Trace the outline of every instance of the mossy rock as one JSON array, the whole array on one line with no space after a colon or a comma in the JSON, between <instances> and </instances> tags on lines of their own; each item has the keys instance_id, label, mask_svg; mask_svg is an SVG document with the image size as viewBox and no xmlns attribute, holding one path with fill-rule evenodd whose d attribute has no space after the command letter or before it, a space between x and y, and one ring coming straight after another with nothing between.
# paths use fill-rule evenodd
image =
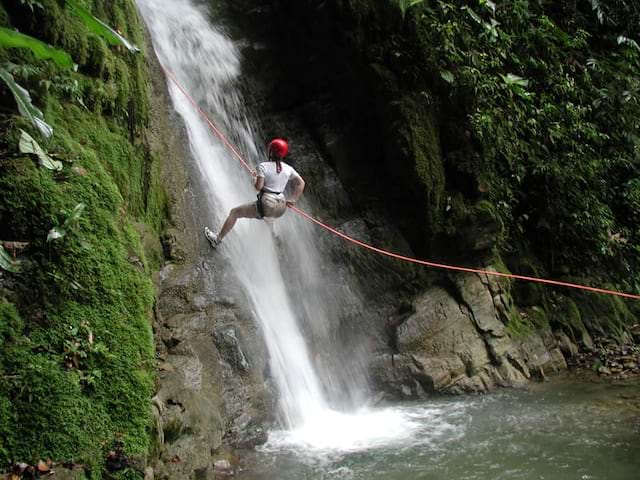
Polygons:
<instances>
[{"instance_id":1,"label":"mossy rock","mask_svg":"<svg viewBox=\"0 0 640 480\"><path fill-rule=\"evenodd\" d=\"M444 191L445 179L437 122L432 109L425 105L424 99L413 96L404 96L399 103L402 120L402 126L398 132L401 152L407 157L413 159L413 172L417 180L423 187L426 194L428 205L438 209Z\"/></svg>"},{"instance_id":2,"label":"mossy rock","mask_svg":"<svg viewBox=\"0 0 640 480\"><path fill-rule=\"evenodd\" d=\"M546 311L540 307L534 306L526 310L526 312L530 322L535 326L537 330L546 330L550 329L550 322L547 315Z\"/></svg>"},{"instance_id":3,"label":"mossy rock","mask_svg":"<svg viewBox=\"0 0 640 480\"><path fill-rule=\"evenodd\" d=\"M512 338L521 339L531 335L534 331L534 326L527 316L524 315L515 308L512 308L509 313L509 320L505 328Z\"/></svg>"},{"instance_id":4,"label":"mossy rock","mask_svg":"<svg viewBox=\"0 0 640 480\"><path fill-rule=\"evenodd\" d=\"M571 293L571 297L575 302L583 320L591 335L596 336L612 337L619 340L623 340L626 335L628 327L638 322L637 316L632 313L622 298L594 293L577 291Z\"/></svg>"},{"instance_id":5,"label":"mossy rock","mask_svg":"<svg viewBox=\"0 0 640 480\"><path fill-rule=\"evenodd\" d=\"M593 348L593 343L588 330L583 321L581 313L575 302L570 298L564 296L560 296L555 300L553 309L551 313L551 326L554 328L560 328L568 335L573 342L581 345L589 349Z\"/></svg>"},{"instance_id":6,"label":"mossy rock","mask_svg":"<svg viewBox=\"0 0 640 480\"><path fill-rule=\"evenodd\" d=\"M532 307L538 305L542 305L544 300L544 287L538 283L522 281L515 283L512 291L515 302L519 305L525 307ZM514 272L520 275L529 276L539 278L543 276L539 268L533 260L525 255L518 259Z\"/></svg>"},{"instance_id":7,"label":"mossy rock","mask_svg":"<svg viewBox=\"0 0 640 480\"><path fill-rule=\"evenodd\" d=\"M495 213L493 206L488 201L481 201L469 206L465 202L460 195L451 197L450 217L447 221L445 230L439 233L435 240L435 249L441 255L461 261L471 262L477 264L488 264L495 260L497 252L496 248L500 241L504 228L500 219Z\"/></svg>"},{"instance_id":8,"label":"mossy rock","mask_svg":"<svg viewBox=\"0 0 640 480\"><path fill-rule=\"evenodd\" d=\"M0 6L0 20L6 7L11 25L65 50L82 66L77 74L43 62L37 64L52 82L50 90L33 94L34 101L54 129L53 138L40 144L63 160L63 170L57 174L39 166L33 158L16 155L20 127L39 139L39 135L22 117L2 115L0 167L0 227L4 240L28 241L23 271L3 284L0 298L11 298L12 302L0 301L0 470L13 461L34 463L43 458L86 464L90 478L101 478L107 451L117 442L122 444L127 456L146 456L150 446L151 397L154 385L154 350L150 319L155 297L150 271L161 263L157 237L166 213L166 199L159 181L159 158L145 147L139 134L148 122L148 80L143 58L108 46L56 0L39 0L46 8L33 11L17 2ZM137 43L143 40L132 0L94 1L88 5L108 23L117 18L121 29ZM81 217L66 227L66 236L47 243L47 234L53 226L61 226L79 203L86 205ZM26 56L16 49L4 53L15 63L24 63ZM57 84L61 81L80 85L72 96ZM91 111L74 97L78 93ZM136 476L130 472L119 478Z\"/></svg>"}]
</instances>

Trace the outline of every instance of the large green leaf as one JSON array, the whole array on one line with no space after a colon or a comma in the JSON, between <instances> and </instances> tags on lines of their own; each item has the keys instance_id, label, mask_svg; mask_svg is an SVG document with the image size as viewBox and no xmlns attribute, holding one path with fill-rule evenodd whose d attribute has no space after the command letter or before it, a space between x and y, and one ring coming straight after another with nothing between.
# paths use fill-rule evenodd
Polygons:
<instances>
[{"instance_id":1,"label":"large green leaf","mask_svg":"<svg viewBox=\"0 0 640 480\"><path fill-rule=\"evenodd\" d=\"M37 58L54 61L59 66L65 68L70 68L74 67L74 63L70 55L63 50L55 48L35 38L7 28L0 27L0 48L27 48L31 50Z\"/></svg>"},{"instance_id":2,"label":"large green leaf","mask_svg":"<svg viewBox=\"0 0 640 480\"><path fill-rule=\"evenodd\" d=\"M3 68L0 68L0 77L7 85L13 94L19 110L22 115L29 119L32 124L37 127L45 138L49 138L53 133L53 128L45 122L42 112L33 105L28 91L16 83L12 75Z\"/></svg>"},{"instance_id":3,"label":"large green leaf","mask_svg":"<svg viewBox=\"0 0 640 480\"><path fill-rule=\"evenodd\" d=\"M0 268L13 273L18 273L20 270L20 266L18 261L12 259L11 257L0 244Z\"/></svg>"},{"instance_id":4,"label":"large green leaf","mask_svg":"<svg viewBox=\"0 0 640 480\"><path fill-rule=\"evenodd\" d=\"M21 135L19 143L19 149L21 153L36 155L38 157L40 165L50 170L61 171L63 167L62 163L59 161L53 160L47 153L29 134L22 130L21 130Z\"/></svg>"},{"instance_id":5,"label":"large green leaf","mask_svg":"<svg viewBox=\"0 0 640 480\"><path fill-rule=\"evenodd\" d=\"M136 53L140 51L139 48L130 42L115 30L99 19L94 16L77 2L74 0L66 0L66 4L70 7L75 14L82 19L87 27L92 31L105 39L111 45L123 45L131 52Z\"/></svg>"}]
</instances>

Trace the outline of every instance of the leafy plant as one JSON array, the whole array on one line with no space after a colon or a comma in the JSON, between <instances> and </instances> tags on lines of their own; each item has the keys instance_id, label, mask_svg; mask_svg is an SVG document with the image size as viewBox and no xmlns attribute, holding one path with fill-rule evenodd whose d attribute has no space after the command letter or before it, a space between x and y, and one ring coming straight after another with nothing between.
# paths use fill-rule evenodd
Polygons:
<instances>
[{"instance_id":1,"label":"leafy plant","mask_svg":"<svg viewBox=\"0 0 640 480\"><path fill-rule=\"evenodd\" d=\"M48 234L47 238L47 242L54 241L65 237L70 229L76 228L78 224L80 218L85 208L85 204L79 202L69 214L61 226L57 226L51 229Z\"/></svg>"},{"instance_id":2,"label":"leafy plant","mask_svg":"<svg viewBox=\"0 0 640 480\"><path fill-rule=\"evenodd\" d=\"M506 75L500 75L504 82L513 92L521 97L526 98L530 97L533 94L526 90L529 85L529 81L523 78L510 73Z\"/></svg>"},{"instance_id":3,"label":"leafy plant","mask_svg":"<svg viewBox=\"0 0 640 480\"><path fill-rule=\"evenodd\" d=\"M395 0L399 7L403 18L405 17L406 13L407 10L412 7L424 2L424 0Z\"/></svg>"},{"instance_id":4,"label":"leafy plant","mask_svg":"<svg viewBox=\"0 0 640 480\"><path fill-rule=\"evenodd\" d=\"M42 76L42 69L37 66L26 64L16 64L11 62L7 62L4 67L10 73L15 77L17 77L25 79L29 79L33 77L37 77Z\"/></svg>"},{"instance_id":5,"label":"leafy plant","mask_svg":"<svg viewBox=\"0 0 640 480\"><path fill-rule=\"evenodd\" d=\"M599 23L602 24L606 21L606 16L603 8L601 4L600 0L589 0L593 11L596 12L596 15Z\"/></svg>"},{"instance_id":6,"label":"leafy plant","mask_svg":"<svg viewBox=\"0 0 640 480\"><path fill-rule=\"evenodd\" d=\"M12 75L5 68L0 68L0 77L9 88L13 95L21 114L27 118L41 133L46 139L50 138L53 133L53 128L45 122L42 112L32 104L32 101L28 91L16 83Z\"/></svg>"},{"instance_id":7,"label":"leafy plant","mask_svg":"<svg viewBox=\"0 0 640 480\"><path fill-rule=\"evenodd\" d=\"M19 142L19 152L37 156L40 165L50 170L61 171L63 167L62 163L59 161L53 160L41 146L27 133L24 130L20 129L21 135Z\"/></svg>"},{"instance_id":8,"label":"leafy plant","mask_svg":"<svg viewBox=\"0 0 640 480\"><path fill-rule=\"evenodd\" d=\"M0 244L0 268L1 268L12 273L18 273L21 271L19 262L15 260L8 254L4 248Z\"/></svg>"},{"instance_id":9,"label":"leafy plant","mask_svg":"<svg viewBox=\"0 0 640 480\"><path fill-rule=\"evenodd\" d=\"M634 40L625 36L621 36L623 35L617 37L617 41L619 45L620 44L628 46L633 48L640 52L640 45Z\"/></svg>"},{"instance_id":10,"label":"leafy plant","mask_svg":"<svg viewBox=\"0 0 640 480\"><path fill-rule=\"evenodd\" d=\"M82 19L86 26L92 31L105 39L111 45L121 45L128 49L131 53L137 53L141 50L121 35L121 34L99 19L94 16L77 2L76 0L66 0L66 3L77 16Z\"/></svg>"},{"instance_id":11,"label":"leafy plant","mask_svg":"<svg viewBox=\"0 0 640 480\"><path fill-rule=\"evenodd\" d=\"M447 70L441 70L440 73L441 78L447 82L447 83L451 84L454 82L455 78L454 74L451 71Z\"/></svg>"},{"instance_id":12,"label":"leafy plant","mask_svg":"<svg viewBox=\"0 0 640 480\"><path fill-rule=\"evenodd\" d=\"M26 5L30 8L33 13L34 11L34 7L36 7L42 10L44 10L44 6L39 2L36 0L20 0L21 4Z\"/></svg>"},{"instance_id":13,"label":"leafy plant","mask_svg":"<svg viewBox=\"0 0 640 480\"><path fill-rule=\"evenodd\" d=\"M63 50L55 48L35 38L4 27L0 27L0 48L26 48L31 50L38 59L50 60L54 61L57 65L63 68L71 68L75 65L70 55Z\"/></svg>"}]
</instances>

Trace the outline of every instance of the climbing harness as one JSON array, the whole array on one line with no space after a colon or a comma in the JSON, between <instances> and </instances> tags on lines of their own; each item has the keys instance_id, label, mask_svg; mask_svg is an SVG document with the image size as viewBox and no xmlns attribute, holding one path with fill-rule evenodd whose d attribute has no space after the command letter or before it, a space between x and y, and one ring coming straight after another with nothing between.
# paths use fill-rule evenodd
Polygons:
<instances>
[{"instance_id":1,"label":"climbing harness","mask_svg":"<svg viewBox=\"0 0 640 480\"><path fill-rule=\"evenodd\" d=\"M414 258L381 249L349 236L326 224L293 205L288 205L288 207L304 218L344 240L363 248L391 258L407 262L440 269L494 276L575 289L633 299L640 300L640 295L573 283L541 278L459 266L439 263ZM176 78L166 67L162 66L162 69L199 113L218 137L230 150L248 172L255 177L256 173L242 157L241 155L209 118L182 86ZM259 195L258 208L260 213L261 198L262 190ZM275 139L283 141L286 147L288 153L288 146L283 139Z\"/></svg>"},{"instance_id":2,"label":"climbing harness","mask_svg":"<svg viewBox=\"0 0 640 480\"><path fill-rule=\"evenodd\" d=\"M258 213L259 214L259 218L262 219L265 217L264 211L264 207L262 202L262 198L265 193L279 195L283 192L276 192L263 188L257 195L257 200L256 204Z\"/></svg>"}]
</instances>

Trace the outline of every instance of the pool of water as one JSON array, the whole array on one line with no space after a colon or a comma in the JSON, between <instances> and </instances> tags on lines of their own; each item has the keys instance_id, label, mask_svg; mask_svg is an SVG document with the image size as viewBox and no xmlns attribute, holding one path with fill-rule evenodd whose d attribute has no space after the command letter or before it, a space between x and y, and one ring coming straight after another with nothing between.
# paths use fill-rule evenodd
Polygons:
<instances>
[{"instance_id":1,"label":"pool of water","mask_svg":"<svg viewBox=\"0 0 640 480\"><path fill-rule=\"evenodd\" d=\"M426 402L385 407L334 421L318 419L326 428L314 427L293 432L271 432L268 444L245 457L238 480L352 480L527 479L581 479L631 480L640 479L640 382L615 383L557 378L543 384L533 385L525 390L512 390L484 396L439 398ZM394 422L402 426L402 435L396 429L387 435L380 435L381 430L393 429Z\"/></svg>"}]
</instances>

